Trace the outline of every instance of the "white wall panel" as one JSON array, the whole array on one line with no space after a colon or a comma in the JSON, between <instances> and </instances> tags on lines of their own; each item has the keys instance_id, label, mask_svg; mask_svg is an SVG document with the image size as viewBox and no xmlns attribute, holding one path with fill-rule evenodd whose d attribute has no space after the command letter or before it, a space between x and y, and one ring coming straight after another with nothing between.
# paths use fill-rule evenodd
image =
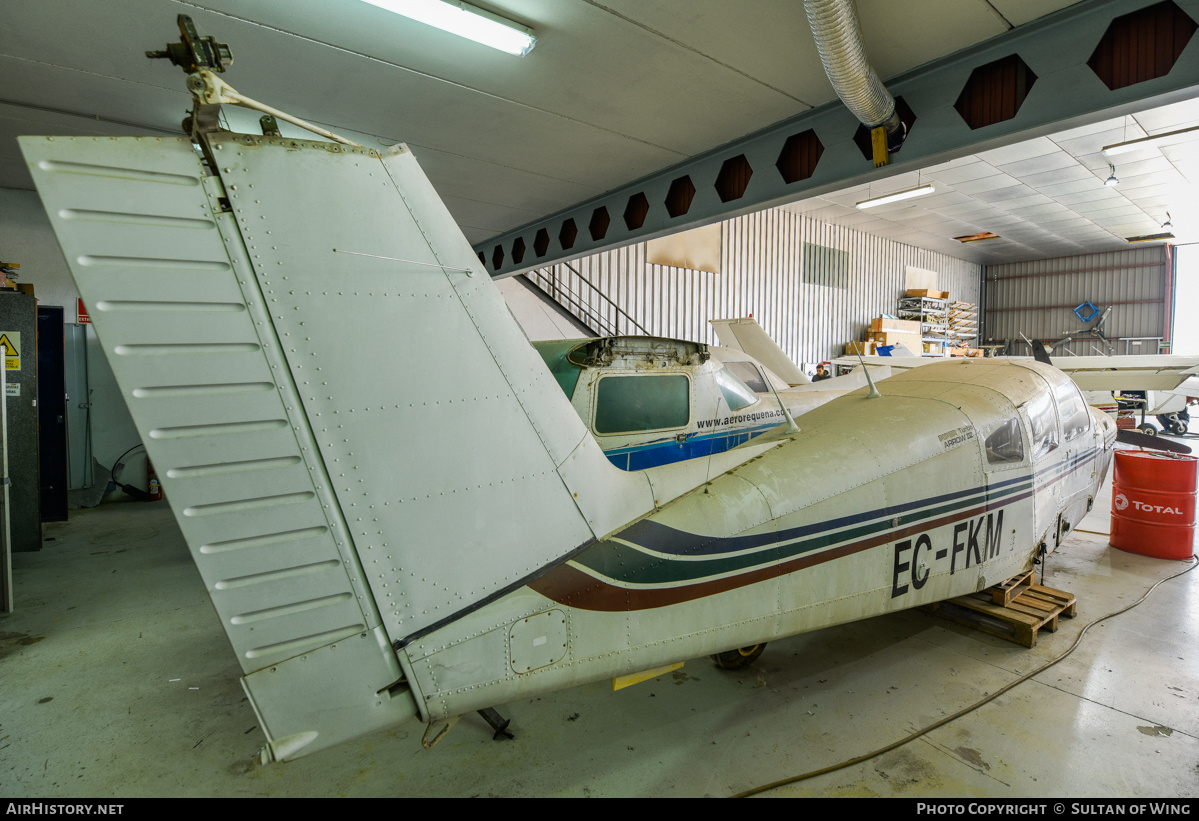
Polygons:
<instances>
[{"instance_id":1,"label":"white wall panel","mask_svg":"<svg viewBox=\"0 0 1199 821\"><path fill-rule=\"evenodd\" d=\"M816 362L842 355L845 341L862 338L872 317L895 312L897 299L903 292L907 265L937 271L939 289L949 291L952 299L975 303L979 302L982 266L800 216L782 209L771 209L722 223L722 272L717 274L646 263L645 244L633 245L572 261L570 265L595 289L586 286L563 264L545 270L545 278L529 275L546 290L567 289L622 334L641 332L598 295L600 290L651 334L716 344L709 320L752 315L796 362ZM847 252L849 266L847 288L805 282L805 242Z\"/></svg>"}]
</instances>

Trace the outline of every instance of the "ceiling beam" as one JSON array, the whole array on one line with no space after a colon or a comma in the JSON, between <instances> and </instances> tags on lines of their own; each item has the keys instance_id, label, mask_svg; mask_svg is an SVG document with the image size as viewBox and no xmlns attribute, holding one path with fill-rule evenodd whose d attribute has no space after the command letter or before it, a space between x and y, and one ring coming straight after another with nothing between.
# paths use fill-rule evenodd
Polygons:
<instances>
[{"instance_id":1,"label":"ceiling beam","mask_svg":"<svg viewBox=\"0 0 1199 821\"><path fill-rule=\"evenodd\" d=\"M1087 64L1114 20L1157 4L1154 0L1090 0L887 80L886 87L916 115L907 140L888 165L875 169L853 140L860 125L839 99L523 227L496 236L474 246L490 274L503 277L858 185L921 169L967 155L1195 97L1199 89L1199 37L1192 37L1166 75L1111 90ZM1009 59L1016 54L1036 77L1012 118L972 130L954 106L975 69ZM788 182L777 166L789 138L813 130L823 149L809 177ZM1199 19L1199 0L1173 0L1193 20ZM695 191L689 202L681 195L691 186Z\"/></svg>"}]
</instances>

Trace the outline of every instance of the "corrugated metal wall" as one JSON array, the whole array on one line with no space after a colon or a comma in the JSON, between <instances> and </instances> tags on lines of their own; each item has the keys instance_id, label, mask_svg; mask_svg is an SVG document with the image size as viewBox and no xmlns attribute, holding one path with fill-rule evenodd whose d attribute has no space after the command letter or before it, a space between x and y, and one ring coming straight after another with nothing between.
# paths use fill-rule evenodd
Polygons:
<instances>
[{"instance_id":1,"label":"corrugated metal wall","mask_svg":"<svg viewBox=\"0 0 1199 821\"><path fill-rule=\"evenodd\" d=\"M1168 306L1167 281L1169 257L1164 245L1113 252L986 267L985 336L997 342L1016 340L1011 353L1030 354L1028 346L1018 337L1022 333L1030 339L1038 338L1050 345L1079 330L1093 326L1096 320L1084 324L1072 309L1088 301L1101 310L1112 308L1103 328L1104 337L1115 341L1110 353L1157 354L1156 342L1124 343L1129 338L1159 338L1165 335L1164 312ZM1080 355L1108 352L1100 339L1084 335L1059 348Z\"/></svg>"},{"instance_id":2,"label":"corrugated metal wall","mask_svg":"<svg viewBox=\"0 0 1199 821\"><path fill-rule=\"evenodd\" d=\"M602 332L637 333L641 332L595 292L602 292L651 334L716 344L709 320L753 315L794 361L812 363L843 355L845 341L863 338L871 318L883 313L895 314L897 298L903 294L907 267L935 271L939 290L949 291L952 299L978 303L981 286L982 266L806 218L783 209L772 209L722 223L722 274L648 264L644 242L578 260L569 263L593 288L583 284L564 264L528 276L572 312L571 299L586 303L601 319L583 318ZM841 288L804 282L804 243L837 249L849 254L848 288Z\"/></svg>"}]
</instances>

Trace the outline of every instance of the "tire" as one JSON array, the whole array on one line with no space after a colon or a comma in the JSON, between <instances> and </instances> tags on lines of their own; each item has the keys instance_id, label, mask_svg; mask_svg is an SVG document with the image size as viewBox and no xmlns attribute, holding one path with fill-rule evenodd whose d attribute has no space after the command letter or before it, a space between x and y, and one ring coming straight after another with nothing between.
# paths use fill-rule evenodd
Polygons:
<instances>
[{"instance_id":1,"label":"tire","mask_svg":"<svg viewBox=\"0 0 1199 821\"><path fill-rule=\"evenodd\" d=\"M711 657L718 668L726 670L738 670L746 668L756 660L762 653L767 643L761 643L750 646L712 655Z\"/></svg>"},{"instance_id":2,"label":"tire","mask_svg":"<svg viewBox=\"0 0 1199 821\"><path fill-rule=\"evenodd\" d=\"M1148 423L1145 423L1137 427L1137 431L1149 436L1156 436L1158 432L1156 427Z\"/></svg>"},{"instance_id":3,"label":"tire","mask_svg":"<svg viewBox=\"0 0 1199 821\"><path fill-rule=\"evenodd\" d=\"M1176 435L1182 436L1188 432L1188 426L1186 422L1179 421L1172 426L1172 432Z\"/></svg>"}]
</instances>

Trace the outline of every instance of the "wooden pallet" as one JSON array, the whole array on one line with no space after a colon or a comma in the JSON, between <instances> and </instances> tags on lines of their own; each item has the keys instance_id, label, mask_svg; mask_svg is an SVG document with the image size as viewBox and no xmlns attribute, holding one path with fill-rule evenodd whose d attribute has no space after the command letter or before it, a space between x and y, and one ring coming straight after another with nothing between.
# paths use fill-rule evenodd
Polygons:
<instances>
[{"instance_id":1,"label":"wooden pallet","mask_svg":"<svg viewBox=\"0 0 1199 821\"><path fill-rule=\"evenodd\" d=\"M928 609L939 616L1014 642L1030 648L1035 646L1040 629L1057 632L1059 614L1072 619L1076 613L1076 600L1073 594L1033 583L1032 570L988 589L931 605Z\"/></svg>"}]
</instances>

